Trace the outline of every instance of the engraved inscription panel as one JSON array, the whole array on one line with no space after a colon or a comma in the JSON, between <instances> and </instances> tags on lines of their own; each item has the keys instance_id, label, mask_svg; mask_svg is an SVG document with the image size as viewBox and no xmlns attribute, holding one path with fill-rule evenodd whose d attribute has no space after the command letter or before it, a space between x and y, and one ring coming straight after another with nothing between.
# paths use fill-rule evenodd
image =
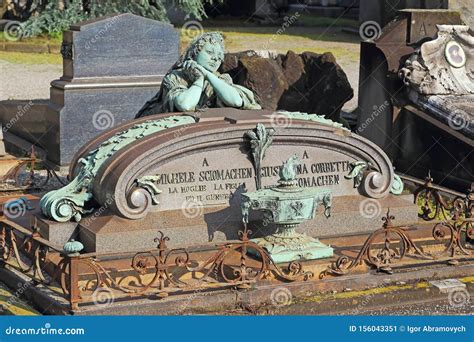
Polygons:
<instances>
[{"instance_id":1,"label":"engraved inscription panel","mask_svg":"<svg viewBox=\"0 0 474 342\"><path fill-rule=\"evenodd\" d=\"M159 196L159 210L167 210L184 208L188 202L195 202L199 205L209 206L218 205L238 205L240 201L240 193L255 190L255 171L251 160L247 154L235 148L228 148L202 152L182 157L161 165L155 174L158 178L157 185L162 192ZM343 196L359 194L353 186L353 181L344 177L350 170L349 164L356 159L341 152L308 146L279 146L268 149L262 165L262 187L268 187L276 185L279 178L279 169L283 162L296 153L302 163L298 167L298 182L301 187L322 187L332 189L334 196Z\"/></svg>"}]
</instances>

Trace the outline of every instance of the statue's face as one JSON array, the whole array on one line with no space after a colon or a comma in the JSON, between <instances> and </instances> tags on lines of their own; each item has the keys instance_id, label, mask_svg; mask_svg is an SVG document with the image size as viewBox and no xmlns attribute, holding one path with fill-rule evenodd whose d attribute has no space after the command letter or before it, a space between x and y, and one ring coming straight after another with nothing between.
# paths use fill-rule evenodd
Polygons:
<instances>
[{"instance_id":1,"label":"statue's face","mask_svg":"<svg viewBox=\"0 0 474 342\"><path fill-rule=\"evenodd\" d=\"M223 60L224 56L224 52L222 48L219 44L214 45L210 43L206 43L202 49L196 57L196 62L208 70L212 72L217 71Z\"/></svg>"}]
</instances>

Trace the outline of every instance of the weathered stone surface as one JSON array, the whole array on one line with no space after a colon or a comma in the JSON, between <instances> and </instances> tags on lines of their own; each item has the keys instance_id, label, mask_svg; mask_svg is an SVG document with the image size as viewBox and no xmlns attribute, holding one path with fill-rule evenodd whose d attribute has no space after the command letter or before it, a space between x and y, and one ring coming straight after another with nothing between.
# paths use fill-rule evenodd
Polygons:
<instances>
[{"instance_id":1,"label":"weathered stone surface","mask_svg":"<svg viewBox=\"0 0 474 342\"><path fill-rule=\"evenodd\" d=\"M367 40L361 41L360 67L358 109L358 115L357 132L385 149L388 154L392 156L393 146L392 138L398 136L392 129L393 99L401 96L405 93L400 91L402 84L398 76L401 61L403 61L417 50L419 46L417 42L427 41L435 38L437 31L436 24L440 23L454 25L462 25L459 13L449 10L418 10L420 4L406 7L413 9L400 11L398 17L385 27L381 33L369 22L375 20L381 23L377 17L371 19L371 12L385 1L371 0L364 0L365 6L361 1L361 7L369 10L361 10L361 14L369 15L362 22L368 21L365 26L367 31L364 35ZM387 0L385 4L387 10L393 13L393 7L387 6L391 0ZM398 99L397 105L404 101ZM370 122L370 130L366 128Z\"/></svg>"},{"instance_id":2,"label":"weathered stone surface","mask_svg":"<svg viewBox=\"0 0 474 342\"><path fill-rule=\"evenodd\" d=\"M151 213L144 219L138 221L124 219L104 211L100 216L83 219L79 224L80 239L85 247L85 252L97 252L130 251L157 247L153 240L159 230L171 239L167 244L171 247L204 244L208 242L219 242L239 239L238 231L243 229L241 213L239 206L214 206L205 208L191 207L175 210ZM371 232L380 228L383 222L381 219L390 207L390 213L396 217L395 224L400 225L414 224L417 220L417 206L413 204L413 196L395 196L391 195L382 200L365 199L359 196L336 197L333 201L331 218L326 219L320 206L314 219L303 223L297 227L297 231L313 237L323 238ZM274 226L263 227L259 213L252 212L249 227L253 232L252 238L262 236L273 230ZM374 211L361 210L371 206Z\"/></svg>"},{"instance_id":3,"label":"weathered stone surface","mask_svg":"<svg viewBox=\"0 0 474 342\"><path fill-rule=\"evenodd\" d=\"M431 40L424 43L410 56L406 60L403 66L398 73L406 85L421 95L465 95L474 94L474 36L470 34L470 30L469 26L456 25L437 25L438 30L436 39Z\"/></svg>"},{"instance_id":4,"label":"weathered stone surface","mask_svg":"<svg viewBox=\"0 0 474 342\"><path fill-rule=\"evenodd\" d=\"M391 139L388 145L393 146L393 154L397 169L401 172L419 178L424 178L429 172L436 183L465 193L469 188L473 180L474 160L473 149L474 141L474 37L468 26L457 23L446 25L434 25L440 22L446 23L451 16L443 16L444 12L433 11L431 18L425 13L431 24L432 39L420 43L414 52L406 56L398 74L406 86L403 92L399 92L402 97L400 102L407 102L398 115L394 116L392 137L396 139L395 144ZM379 132L380 125L376 123L376 129L372 131L372 135L384 136ZM391 123L391 111L386 119ZM368 116L368 112L361 111L363 115ZM385 42L386 46L392 42Z\"/></svg>"},{"instance_id":5,"label":"weathered stone surface","mask_svg":"<svg viewBox=\"0 0 474 342\"><path fill-rule=\"evenodd\" d=\"M299 54L290 51L285 55L280 54L275 58L263 58L253 51L226 54L225 59L219 71L230 74L235 83L247 87L255 93L263 109L273 110L280 109L313 113L324 115L334 120L338 120L340 110L345 103L353 97L353 91L344 72L338 64L331 53L318 54L310 52Z\"/></svg>"},{"instance_id":6,"label":"weathered stone surface","mask_svg":"<svg viewBox=\"0 0 474 342\"><path fill-rule=\"evenodd\" d=\"M65 222L61 223L53 221L48 220L43 218L40 212L35 215L39 218L37 220L37 224L40 233L42 237L50 241L50 242L58 247L62 248L66 242L72 239L76 239L79 233L78 224L74 222Z\"/></svg>"}]
</instances>

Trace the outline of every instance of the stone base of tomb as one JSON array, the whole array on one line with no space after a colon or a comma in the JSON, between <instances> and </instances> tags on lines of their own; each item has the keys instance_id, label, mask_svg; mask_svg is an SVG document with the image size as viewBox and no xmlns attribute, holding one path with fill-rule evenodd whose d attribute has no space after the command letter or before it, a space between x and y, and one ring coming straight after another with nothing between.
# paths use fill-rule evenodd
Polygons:
<instances>
[{"instance_id":1,"label":"stone base of tomb","mask_svg":"<svg viewBox=\"0 0 474 342\"><path fill-rule=\"evenodd\" d=\"M210 314L337 314L373 314L381 307L434 303L446 307L446 313L467 313L474 288L474 252L472 242L472 218L465 217L443 221L415 219L410 214L412 199L407 196L389 196L384 200L379 200L380 210L368 220L365 227L357 224L364 216L358 211L361 204L352 198L335 197L331 219L347 223L337 228L320 214L315 216L324 221L311 221L298 227L298 232L319 237L321 243L333 249L333 257L280 263L272 261L270 254L253 241L268 229L255 224L261 219L253 216L247 230L243 230L239 215L222 208L206 208L192 219L181 212L165 212L148 215L150 220L124 220L107 214L88 216L79 223L53 223L39 218L38 201L31 197L30 205L33 209L14 219L4 216L0 218L0 279L14 291L20 293L41 313L65 315L130 315L149 314L172 315L205 313ZM111 246L109 251L84 251L77 253L68 252L61 241L78 238L88 248L102 245ZM447 291L438 289L430 281L457 278L457 287ZM457 298L468 298L465 303L448 304L455 290ZM199 224L203 219L212 229L202 231ZM260 258L252 257L251 249L259 251ZM93 236L93 227L100 227ZM234 230L224 231L233 224ZM381 214L389 207L390 213ZM90 234L88 240L85 227Z\"/></svg>"},{"instance_id":2,"label":"stone base of tomb","mask_svg":"<svg viewBox=\"0 0 474 342\"><path fill-rule=\"evenodd\" d=\"M240 208L222 207L197 208L194 212L184 212L180 210L174 210L151 213L145 218L140 220L131 220L112 215L104 210L96 214L84 218L79 223L69 222L63 223L46 220L38 213L38 224L41 236L47 239L58 246L62 246L72 238L79 240L84 244L84 252L128 252L156 246L153 240L159 230L171 238L169 245L173 247L212 242L218 243L228 240L239 240L239 231L243 229ZM390 195L384 199L365 199L359 196L348 196L334 198L330 218L326 220L321 207L313 220L304 222L297 227L297 231L312 237L350 236L356 234L372 232L380 227L382 217L386 215L388 209L395 216L397 225L409 225L415 223L418 219L418 208L413 203L413 195L406 195L398 196ZM259 222L260 218L256 213L249 227L253 232L252 238L260 237L274 230L273 226L265 227Z\"/></svg>"},{"instance_id":3,"label":"stone base of tomb","mask_svg":"<svg viewBox=\"0 0 474 342\"><path fill-rule=\"evenodd\" d=\"M84 245L87 252L121 252L154 247L153 238L159 230L171 238L169 245L173 247L212 242L216 243L239 239L239 231L243 229L240 208L224 206L198 209L191 213L185 213L181 210L175 210L151 213L146 218L139 220L128 220L107 213L80 221L78 229L80 240ZM344 236L374 231L380 227L382 218L388 211L395 216L397 225L407 225L415 223L418 219L417 214L419 209L413 203L413 196L396 196L390 195L384 199L377 200L371 199L364 199L359 196L338 197L334 199L330 218L326 220L321 207L313 220L304 222L297 227L297 231L312 237ZM253 231L252 238L261 237L276 228L263 226L259 216L255 214L248 227ZM56 224L50 223L51 228Z\"/></svg>"}]
</instances>

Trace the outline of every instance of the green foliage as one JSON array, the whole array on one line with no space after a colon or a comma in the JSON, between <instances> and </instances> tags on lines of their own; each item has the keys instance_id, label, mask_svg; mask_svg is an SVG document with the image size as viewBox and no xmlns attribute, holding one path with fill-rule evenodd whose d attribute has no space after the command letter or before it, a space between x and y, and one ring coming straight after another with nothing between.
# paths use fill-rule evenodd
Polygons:
<instances>
[{"instance_id":1,"label":"green foliage","mask_svg":"<svg viewBox=\"0 0 474 342\"><path fill-rule=\"evenodd\" d=\"M45 8L37 15L33 16L23 24L23 36L30 37L42 34L47 34L52 37L57 37L73 23L88 19L88 16L82 9L82 2L79 0L71 0L64 9L60 9L56 1L53 1L47 4Z\"/></svg>"},{"instance_id":2,"label":"green foliage","mask_svg":"<svg viewBox=\"0 0 474 342\"><path fill-rule=\"evenodd\" d=\"M157 1L152 4L149 0L137 0L133 1L125 0L91 0L89 17L98 17L111 14L120 13L131 13L145 17L163 21L167 21L166 10L163 4L163 1Z\"/></svg>"},{"instance_id":3,"label":"green foliage","mask_svg":"<svg viewBox=\"0 0 474 342\"><path fill-rule=\"evenodd\" d=\"M44 0L36 0L33 5L33 9L36 13L27 20L23 25L23 36L30 37L46 34L52 37L57 37L72 24L89 19L117 13L130 13L162 21L168 21L165 4L167 0L90 0L87 10L84 9L82 0L64 0L64 8L60 8L59 1L51 0L43 7ZM187 18L195 18L200 20L206 17L204 6L207 3L212 4L216 0L173 0L173 5L187 13Z\"/></svg>"}]
</instances>

